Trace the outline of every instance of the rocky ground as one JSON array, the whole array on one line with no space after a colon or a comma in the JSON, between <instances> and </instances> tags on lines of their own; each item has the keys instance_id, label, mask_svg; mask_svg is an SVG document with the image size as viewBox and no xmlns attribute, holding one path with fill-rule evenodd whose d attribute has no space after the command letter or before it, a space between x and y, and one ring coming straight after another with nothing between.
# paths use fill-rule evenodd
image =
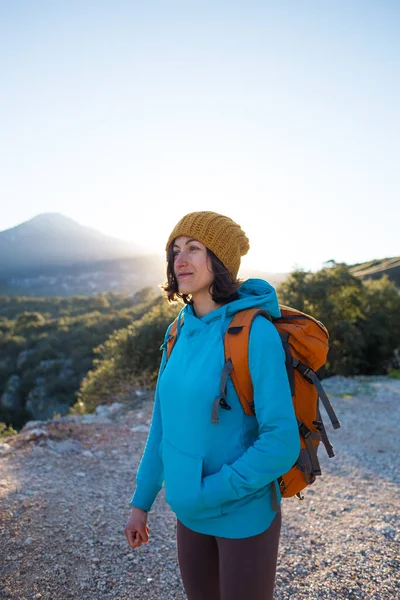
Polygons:
<instances>
[{"instance_id":1,"label":"rocky ground","mask_svg":"<svg viewBox=\"0 0 400 600\"><path fill-rule=\"evenodd\" d=\"M161 600L186 598L180 579L175 542L176 520L160 492L149 518L150 543L135 550L129 548L123 532L130 510L129 503L134 486L135 474L147 435L153 404L142 399L135 409L118 406L98 409L98 414L34 423L17 435L0 443L0 498L1 598L21 600L35 599L52 600L154 599ZM343 428L329 434L337 455L333 460L320 452L323 474L305 493L305 500L287 499L282 504L283 520L275 599L338 599L393 600L400 597L400 501L399 496L400 382L383 377L347 379L336 377L325 381Z\"/></svg>"}]
</instances>

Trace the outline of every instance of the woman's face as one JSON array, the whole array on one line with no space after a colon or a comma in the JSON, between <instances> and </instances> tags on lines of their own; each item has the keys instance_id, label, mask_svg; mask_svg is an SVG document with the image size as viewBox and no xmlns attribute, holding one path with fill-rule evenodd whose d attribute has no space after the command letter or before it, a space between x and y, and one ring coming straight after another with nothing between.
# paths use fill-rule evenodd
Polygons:
<instances>
[{"instance_id":1,"label":"woman's face","mask_svg":"<svg viewBox=\"0 0 400 600\"><path fill-rule=\"evenodd\" d=\"M180 236L173 241L174 271L178 284L179 292L183 294L191 294L194 300L196 295L209 294L209 288L214 280L214 275L212 271L211 261L207 252L206 246L193 238L185 236Z\"/></svg>"}]
</instances>

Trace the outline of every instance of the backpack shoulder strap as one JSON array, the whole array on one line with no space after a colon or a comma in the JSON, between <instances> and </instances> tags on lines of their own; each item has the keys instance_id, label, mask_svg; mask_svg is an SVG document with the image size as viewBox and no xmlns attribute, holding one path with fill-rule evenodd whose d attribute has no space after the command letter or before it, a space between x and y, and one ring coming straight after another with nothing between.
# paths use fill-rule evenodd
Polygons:
<instances>
[{"instance_id":1,"label":"backpack shoulder strap","mask_svg":"<svg viewBox=\"0 0 400 600\"><path fill-rule=\"evenodd\" d=\"M235 314L228 328L224 339L225 361L231 361L233 368L230 373L231 378L244 411L248 415L254 415L255 413L253 398L253 387L249 368L248 353L250 332L252 323L256 316L261 315L272 321L270 314L266 310L254 308L256 309L245 309Z\"/></svg>"},{"instance_id":2,"label":"backpack shoulder strap","mask_svg":"<svg viewBox=\"0 0 400 600\"><path fill-rule=\"evenodd\" d=\"M171 329L170 327L169 335L166 341L166 350L167 352L166 357L167 362L169 358L177 338L177 317L172 324Z\"/></svg>"},{"instance_id":3,"label":"backpack shoulder strap","mask_svg":"<svg viewBox=\"0 0 400 600\"><path fill-rule=\"evenodd\" d=\"M173 348L178 338L179 330L183 323L183 315L181 319L180 327L178 322L180 314L179 314L168 328L162 345L160 346L160 350L166 349L166 362L167 362L171 354Z\"/></svg>"}]
</instances>

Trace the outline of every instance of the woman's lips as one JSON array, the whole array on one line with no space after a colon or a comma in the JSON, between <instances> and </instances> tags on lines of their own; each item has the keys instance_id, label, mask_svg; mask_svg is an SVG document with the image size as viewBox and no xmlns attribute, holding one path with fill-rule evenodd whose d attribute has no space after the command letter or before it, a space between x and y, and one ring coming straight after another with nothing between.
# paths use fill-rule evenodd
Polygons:
<instances>
[{"instance_id":1,"label":"woman's lips","mask_svg":"<svg viewBox=\"0 0 400 600\"><path fill-rule=\"evenodd\" d=\"M178 275L178 279L182 279L192 275L192 273L184 273L186 274L182 274Z\"/></svg>"}]
</instances>

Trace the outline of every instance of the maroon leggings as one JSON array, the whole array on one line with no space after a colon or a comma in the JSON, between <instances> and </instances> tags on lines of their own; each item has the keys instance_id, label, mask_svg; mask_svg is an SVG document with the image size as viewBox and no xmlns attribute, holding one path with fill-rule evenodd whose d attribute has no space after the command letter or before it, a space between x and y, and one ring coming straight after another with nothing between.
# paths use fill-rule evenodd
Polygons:
<instances>
[{"instance_id":1,"label":"maroon leggings","mask_svg":"<svg viewBox=\"0 0 400 600\"><path fill-rule=\"evenodd\" d=\"M177 520L177 538L178 560L183 584L189 600L272 600L275 583L276 567L281 525L281 511L279 510L268 529L262 533L251 537L233 539L203 534L192 531Z\"/></svg>"}]
</instances>

